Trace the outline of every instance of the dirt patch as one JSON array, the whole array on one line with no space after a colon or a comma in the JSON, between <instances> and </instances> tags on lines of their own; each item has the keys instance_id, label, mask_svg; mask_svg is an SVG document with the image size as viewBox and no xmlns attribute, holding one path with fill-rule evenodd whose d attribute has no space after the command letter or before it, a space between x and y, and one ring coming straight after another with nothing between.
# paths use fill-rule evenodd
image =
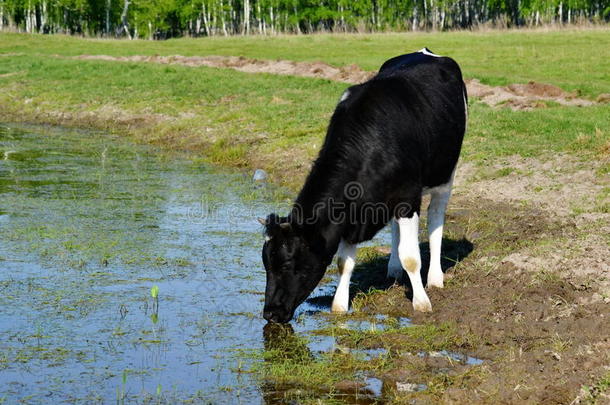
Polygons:
<instances>
[{"instance_id":1,"label":"dirt patch","mask_svg":"<svg viewBox=\"0 0 610 405\"><path fill-rule=\"evenodd\" d=\"M122 57L117 57L106 55L79 55L75 59L116 61L127 62L143 62L180 65L192 67L204 66L211 67L229 68L248 73L265 73L320 78L349 83L360 83L373 76L375 72L368 72L361 69L355 64L343 67L335 67L323 62L299 62L284 60L264 60L232 56L183 56L179 55L165 56L144 56L138 55Z\"/></svg>"},{"instance_id":2,"label":"dirt patch","mask_svg":"<svg viewBox=\"0 0 610 405\"><path fill-rule=\"evenodd\" d=\"M449 269L446 289L432 289L429 293L435 311L429 314L414 313L405 298L405 289L394 287L384 293L369 295L360 311L410 317L414 324L433 325L459 325L456 340L471 355L485 361L474 369L449 368L428 363L421 365L411 377L423 377L412 382L428 384L432 389L412 395L419 399L447 403L527 403L568 404L579 396L582 385L593 385L610 368L610 302L600 292L600 270L608 275L606 249L598 245L594 254L586 248L576 248L569 242L584 239L568 220L546 216L544 212L478 198L473 199L456 196L448 215L447 238L453 240L465 238L474 244L473 252ZM597 268L576 276L565 269L589 258L602 259ZM393 337L392 347L396 349L408 345L410 337ZM418 361L404 354L406 368ZM555 246L545 247L548 240L561 241ZM589 242L594 248L601 238L595 237ZM385 262L375 271L384 272Z\"/></svg>"},{"instance_id":3,"label":"dirt patch","mask_svg":"<svg viewBox=\"0 0 610 405\"><path fill-rule=\"evenodd\" d=\"M515 156L498 160L495 165L479 168L469 164L461 164L456 176L456 204L453 209L460 209L460 200L481 198L500 204L527 209L541 217L562 223L566 233L562 235L546 235L546 243L529 245L502 258L502 263L511 266L518 272L526 272L540 278L560 278L567 281L577 289L591 291L590 295L580 297L579 302L610 302L610 260L608 256L608 239L601 235L610 235L610 197L607 193L610 182L608 177L598 174L607 161L583 161L569 155L561 154L544 161L538 159ZM537 231L536 226L517 232L523 236Z\"/></svg>"},{"instance_id":4,"label":"dirt patch","mask_svg":"<svg viewBox=\"0 0 610 405\"><path fill-rule=\"evenodd\" d=\"M610 220L610 216L607 212L608 196L604 196L604 190L610 186L610 177L597 174L609 163L608 159L590 160L585 161L566 154L558 154L546 160L516 156L496 159L495 163L482 168L469 163L461 163L456 173L456 188L458 193L464 192L470 195L477 195L497 202L501 201L521 205L526 204L531 207L542 209L554 216L570 217L578 223Z\"/></svg>"},{"instance_id":5,"label":"dirt patch","mask_svg":"<svg viewBox=\"0 0 610 405\"><path fill-rule=\"evenodd\" d=\"M528 110L547 107L547 102L552 102L567 106L573 106L582 107L594 105L595 102L577 97L575 92L569 93L556 86L531 81L526 84L513 84L506 86L490 86L483 84L478 79L467 79L466 82L469 96L478 98L483 102L493 107L508 107L514 110Z\"/></svg>"},{"instance_id":6,"label":"dirt patch","mask_svg":"<svg viewBox=\"0 0 610 405\"><path fill-rule=\"evenodd\" d=\"M194 67L201 66L227 68L249 73L263 73L320 78L354 84L364 82L377 73L366 71L354 64L342 67L336 67L320 61L312 62L299 62L284 60L264 60L232 56L183 56L179 55L165 56L146 56L138 55L119 57L104 55L81 55L73 58L84 60L99 60L129 62L142 62L180 65ZM562 105L583 107L595 104L595 102L577 97L577 93L569 93L554 85L532 82L525 84L513 84L504 87L498 86L488 86L475 79L467 79L466 83L469 95L478 98L483 102L493 107L506 107L516 110L529 110L535 108L543 108L547 106L546 102L554 102Z\"/></svg>"}]
</instances>

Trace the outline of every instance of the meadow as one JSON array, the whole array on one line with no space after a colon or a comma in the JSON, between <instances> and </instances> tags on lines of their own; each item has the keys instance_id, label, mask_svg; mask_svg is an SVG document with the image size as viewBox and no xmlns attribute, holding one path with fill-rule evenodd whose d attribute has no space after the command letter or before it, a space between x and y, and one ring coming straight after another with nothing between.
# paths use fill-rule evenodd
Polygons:
<instances>
[{"instance_id":1,"label":"meadow","mask_svg":"<svg viewBox=\"0 0 610 405\"><path fill-rule=\"evenodd\" d=\"M298 61L321 61L339 67L353 64L372 72L389 57L426 47L455 59L461 64L464 76L495 87L532 81L554 85L593 103L586 107L563 106L549 101L531 109L515 111L507 106L491 107L474 97L469 100L469 122L454 196L450 208L444 252L448 281L446 289L430 293L436 310L431 316L411 313L402 287L385 285L371 273L384 272L387 252L380 248L363 248L356 276L357 293L351 304L355 311L344 319L333 319L316 333L332 336L352 351L383 350L384 355L372 361L338 351L316 358L307 350L294 350L307 344L283 330L272 333L291 335L288 346L276 345L256 355L262 361L251 371L281 388L282 399L317 400L314 387L327 387L324 400L333 401L335 392L358 389L352 380L363 370L384 381L384 398L400 403L418 399L425 401L496 403L544 402L549 403L603 403L608 399L610 354L608 349L610 282L607 253L610 242L610 106L602 96L610 92L610 30L598 29L335 35L177 39L160 42L92 39L58 36L0 34L0 121L59 125L108 131L169 150L184 152L191 160L249 170L264 168L273 182L287 189L289 194L298 190L320 146L333 108L348 84L324 79L268 74L251 74L228 69L131 62L74 59L83 55L131 56L136 55L231 56ZM410 319L417 327L392 324L380 330L349 331L339 323L374 318L377 314ZM418 356L418 347L428 352L466 352L485 360L473 366L446 356ZM398 390L396 383L425 384L426 390ZM295 386L305 389L305 395L294 390Z\"/></svg>"}]
</instances>

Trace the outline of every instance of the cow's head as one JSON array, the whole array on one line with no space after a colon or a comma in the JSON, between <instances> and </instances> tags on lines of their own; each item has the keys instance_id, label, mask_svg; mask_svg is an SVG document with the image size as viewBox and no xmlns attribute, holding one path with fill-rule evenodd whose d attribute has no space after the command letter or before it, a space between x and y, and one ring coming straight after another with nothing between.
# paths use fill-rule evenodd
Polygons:
<instances>
[{"instance_id":1,"label":"cow's head","mask_svg":"<svg viewBox=\"0 0 610 405\"><path fill-rule=\"evenodd\" d=\"M298 226L290 223L287 218L282 218L272 213L264 220L258 220L265 225L265 241L262 252L262 257L266 272L267 279L263 317L270 322L286 323L291 320L297 307L309 296L324 275L326 266L319 257L312 251L310 246L302 235Z\"/></svg>"}]
</instances>

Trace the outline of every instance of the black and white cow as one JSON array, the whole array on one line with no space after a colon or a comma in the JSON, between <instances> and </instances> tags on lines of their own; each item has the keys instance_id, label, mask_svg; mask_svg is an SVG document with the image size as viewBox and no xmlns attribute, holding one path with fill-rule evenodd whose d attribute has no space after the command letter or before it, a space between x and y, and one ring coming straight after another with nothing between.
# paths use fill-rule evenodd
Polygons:
<instances>
[{"instance_id":1,"label":"black and white cow","mask_svg":"<svg viewBox=\"0 0 610 405\"><path fill-rule=\"evenodd\" d=\"M284 218L271 213L264 221L266 238L262 254L267 276L264 312L264 319L274 322L287 322L293 317L295 309L307 298L322 278L335 253L341 278L331 307L334 312L348 311L350 278L355 264L357 243L369 240L391 220L392 247L387 276L397 278L406 270L413 288L413 308L419 311L431 311L431 303L425 291L420 274L421 262L418 237L419 218L422 195L431 194L428 217L431 259L426 286L443 287L440 253L445 212L466 126L467 106L466 90L458 64L450 58L436 55L425 48L418 52L395 57L385 62L376 76L364 83L350 87L343 93L330 122L323 147L289 215Z\"/></svg>"}]
</instances>

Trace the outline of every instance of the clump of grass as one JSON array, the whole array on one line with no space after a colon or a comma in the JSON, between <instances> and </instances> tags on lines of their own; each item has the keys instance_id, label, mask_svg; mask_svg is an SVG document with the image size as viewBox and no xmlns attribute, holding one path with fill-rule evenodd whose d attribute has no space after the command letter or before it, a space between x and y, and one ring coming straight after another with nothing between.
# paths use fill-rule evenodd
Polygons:
<instances>
[{"instance_id":1,"label":"clump of grass","mask_svg":"<svg viewBox=\"0 0 610 405\"><path fill-rule=\"evenodd\" d=\"M597 382L592 385L583 387L582 390L584 394L583 398L585 402L583 403L592 404L602 404L606 403L610 397L610 372L608 372L597 381Z\"/></svg>"},{"instance_id":2,"label":"clump of grass","mask_svg":"<svg viewBox=\"0 0 610 405\"><path fill-rule=\"evenodd\" d=\"M346 380L353 381L361 380L364 373L374 373L387 369L389 365L387 358L383 356L370 360L366 360L361 356L348 352L335 351L324 353L313 353L308 346L308 339L292 332L292 330L280 325L271 325L274 331L270 332L266 330L266 346L264 351L250 354L260 360L253 365L250 371L258 375L267 382L284 388L297 387L302 390L313 392L325 392L332 395L338 382Z\"/></svg>"},{"instance_id":3,"label":"clump of grass","mask_svg":"<svg viewBox=\"0 0 610 405\"><path fill-rule=\"evenodd\" d=\"M405 326L401 327L396 324L389 323L385 329L365 330L349 329L338 326L331 326L314 332L318 334L333 336L342 344L358 349L375 348L381 347L404 352L436 351L461 349L474 347L477 341L476 337L457 333L455 326L448 323L437 325L432 324Z\"/></svg>"},{"instance_id":4,"label":"clump of grass","mask_svg":"<svg viewBox=\"0 0 610 405\"><path fill-rule=\"evenodd\" d=\"M462 372L457 374L439 373L433 376L428 383L428 387L427 394L437 398L442 396L449 388L467 388L478 382L483 378L485 371L483 367L471 367Z\"/></svg>"}]
</instances>

